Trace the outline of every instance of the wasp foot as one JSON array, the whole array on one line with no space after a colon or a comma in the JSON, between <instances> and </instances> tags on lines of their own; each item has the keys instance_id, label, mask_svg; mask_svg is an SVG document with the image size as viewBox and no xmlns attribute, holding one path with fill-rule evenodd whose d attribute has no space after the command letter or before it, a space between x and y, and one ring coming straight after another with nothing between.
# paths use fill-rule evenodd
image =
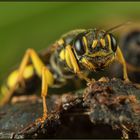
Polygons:
<instances>
[{"instance_id":1,"label":"wasp foot","mask_svg":"<svg viewBox=\"0 0 140 140\"><path fill-rule=\"evenodd\" d=\"M44 124L44 123L48 117L47 114L44 114L43 116L35 120L35 125L41 124L41 128L43 128Z\"/></svg>"},{"instance_id":2,"label":"wasp foot","mask_svg":"<svg viewBox=\"0 0 140 140\"><path fill-rule=\"evenodd\" d=\"M128 78L124 79L124 82L126 83L130 83L132 82L128 79L130 78Z\"/></svg>"}]
</instances>

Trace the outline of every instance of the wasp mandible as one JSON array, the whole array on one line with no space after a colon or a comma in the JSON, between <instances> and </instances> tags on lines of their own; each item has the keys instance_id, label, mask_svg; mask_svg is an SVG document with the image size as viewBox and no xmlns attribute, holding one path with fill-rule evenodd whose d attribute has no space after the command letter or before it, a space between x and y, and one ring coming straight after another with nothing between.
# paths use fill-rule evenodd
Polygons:
<instances>
[{"instance_id":1,"label":"wasp mandible","mask_svg":"<svg viewBox=\"0 0 140 140\"><path fill-rule=\"evenodd\" d=\"M24 85L24 81L31 77L32 77L36 74L40 78L42 82L41 95L43 102L43 116L40 120L42 123L47 117L47 109L46 98L48 91L48 87L59 87L65 84L69 79L73 78L76 74L80 79L85 79L88 83L91 79L85 74L85 71L95 71L103 69L110 65L114 60L119 61L123 66L123 76L125 81L129 81L126 65L123 55L117 43L117 41L111 31L123 25L122 24L110 29L106 31L94 29L80 29L71 31L65 34L48 49L49 57L46 56L48 55L42 56L48 60L47 62L43 61L36 51L32 49L28 49L25 54L18 69L14 70L8 77L6 83L1 88L1 96L3 96L0 102L0 106L4 104L9 100L12 95L18 88L19 84Z\"/></svg>"}]
</instances>

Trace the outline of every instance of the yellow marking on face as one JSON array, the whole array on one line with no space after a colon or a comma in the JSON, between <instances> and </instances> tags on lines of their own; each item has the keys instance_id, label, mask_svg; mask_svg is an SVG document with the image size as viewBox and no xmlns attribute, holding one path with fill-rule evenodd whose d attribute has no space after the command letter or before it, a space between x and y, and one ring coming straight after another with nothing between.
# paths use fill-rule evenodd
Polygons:
<instances>
[{"instance_id":1,"label":"yellow marking on face","mask_svg":"<svg viewBox=\"0 0 140 140\"><path fill-rule=\"evenodd\" d=\"M98 40L93 40L92 47L93 49L97 46Z\"/></svg>"},{"instance_id":2,"label":"yellow marking on face","mask_svg":"<svg viewBox=\"0 0 140 140\"><path fill-rule=\"evenodd\" d=\"M102 47L105 47L106 43L105 45L105 39L103 39L101 38L100 40Z\"/></svg>"},{"instance_id":3,"label":"yellow marking on face","mask_svg":"<svg viewBox=\"0 0 140 140\"><path fill-rule=\"evenodd\" d=\"M66 50L62 49L59 55L59 56L63 61L65 58L65 51Z\"/></svg>"},{"instance_id":4,"label":"yellow marking on face","mask_svg":"<svg viewBox=\"0 0 140 140\"><path fill-rule=\"evenodd\" d=\"M64 43L64 41L65 40L61 39L57 41L59 45L65 44Z\"/></svg>"},{"instance_id":5,"label":"yellow marking on face","mask_svg":"<svg viewBox=\"0 0 140 140\"><path fill-rule=\"evenodd\" d=\"M81 62L82 62L84 66L85 64L85 67L89 68L87 69L95 70L95 66L85 58L82 58Z\"/></svg>"},{"instance_id":6,"label":"yellow marking on face","mask_svg":"<svg viewBox=\"0 0 140 140\"><path fill-rule=\"evenodd\" d=\"M111 35L107 34L107 38L109 43L109 49L112 50L111 47L111 41L110 36Z\"/></svg>"},{"instance_id":7,"label":"yellow marking on face","mask_svg":"<svg viewBox=\"0 0 140 140\"><path fill-rule=\"evenodd\" d=\"M83 40L86 48L86 52L88 52L88 46L86 37L84 35Z\"/></svg>"},{"instance_id":8,"label":"yellow marking on face","mask_svg":"<svg viewBox=\"0 0 140 140\"><path fill-rule=\"evenodd\" d=\"M89 58L90 57L103 56L103 57L109 55L110 53L111 52L107 53L100 51L92 54L88 54Z\"/></svg>"}]
</instances>

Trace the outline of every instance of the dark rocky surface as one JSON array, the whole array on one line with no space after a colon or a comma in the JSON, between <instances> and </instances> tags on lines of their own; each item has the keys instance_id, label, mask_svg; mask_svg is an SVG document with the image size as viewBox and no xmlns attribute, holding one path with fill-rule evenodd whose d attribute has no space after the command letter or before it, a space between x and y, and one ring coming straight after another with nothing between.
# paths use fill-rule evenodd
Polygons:
<instances>
[{"instance_id":1,"label":"dark rocky surface","mask_svg":"<svg viewBox=\"0 0 140 140\"><path fill-rule=\"evenodd\" d=\"M12 105L5 105L0 111L0 138L13 138L17 139L26 138L123 138L140 138L140 89L131 83L125 83L124 81L117 79L111 79L103 78L98 81L89 83L86 89L82 91L82 94L67 93L62 95L52 95L47 98L47 102L49 110L48 118L45 120L44 124L36 124L34 123L37 118L42 116L42 102L37 100L33 102L29 101L16 103Z\"/></svg>"}]
</instances>

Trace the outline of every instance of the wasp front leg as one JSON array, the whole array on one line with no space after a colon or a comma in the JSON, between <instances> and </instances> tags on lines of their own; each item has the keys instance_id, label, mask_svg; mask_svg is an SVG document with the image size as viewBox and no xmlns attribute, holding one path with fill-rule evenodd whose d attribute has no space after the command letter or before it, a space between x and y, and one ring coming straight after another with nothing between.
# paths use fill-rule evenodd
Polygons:
<instances>
[{"instance_id":1,"label":"wasp front leg","mask_svg":"<svg viewBox=\"0 0 140 140\"><path fill-rule=\"evenodd\" d=\"M89 82L93 80L89 79L86 75L83 75L85 74L81 72L78 64L74 55L72 51L72 47L69 45L67 46L66 47L66 53L70 54L66 56L66 62L70 68L72 68L74 72L80 79L84 79L85 81L89 83Z\"/></svg>"},{"instance_id":2,"label":"wasp front leg","mask_svg":"<svg viewBox=\"0 0 140 140\"><path fill-rule=\"evenodd\" d=\"M129 82L130 81L128 77L126 64L125 60L123 56L122 52L118 46L116 53L116 60L120 62L122 64L123 68L123 77L125 81Z\"/></svg>"}]
</instances>

